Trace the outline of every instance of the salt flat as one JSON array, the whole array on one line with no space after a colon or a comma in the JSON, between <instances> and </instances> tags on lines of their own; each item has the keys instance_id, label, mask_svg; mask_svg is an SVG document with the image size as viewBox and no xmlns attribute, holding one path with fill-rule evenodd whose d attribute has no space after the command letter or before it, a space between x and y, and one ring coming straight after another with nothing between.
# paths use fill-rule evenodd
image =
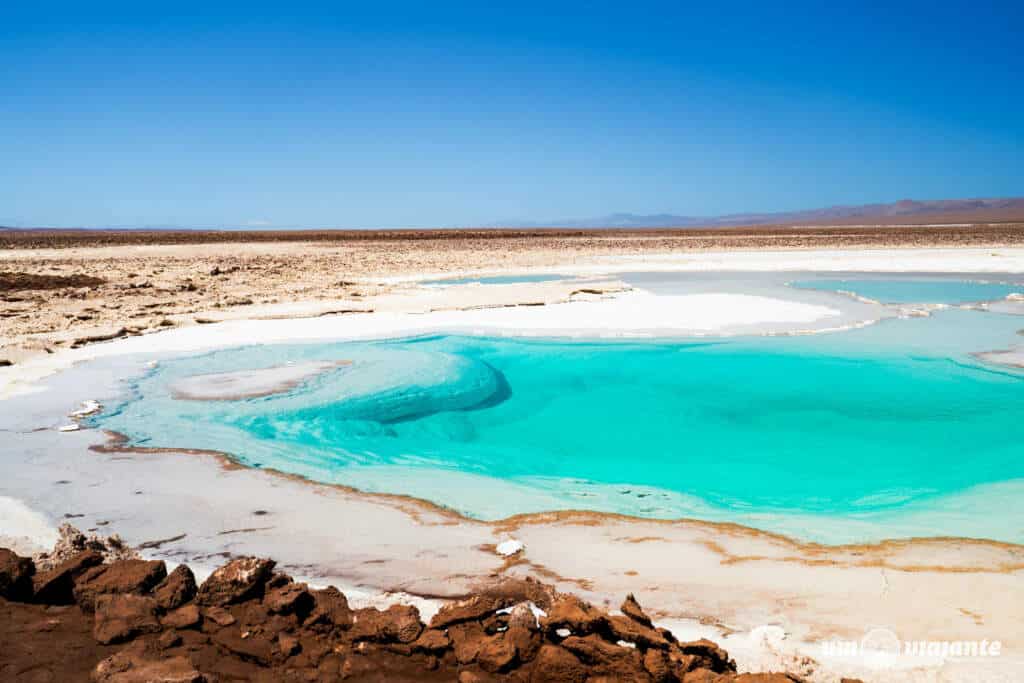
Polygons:
<instances>
[{"instance_id":1,"label":"salt flat","mask_svg":"<svg viewBox=\"0 0 1024 683\"><path fill-rule=\"evenodd\" d=\"M215 324L196 324L33 356L0 372L6 429L3 533L45 545L52 539L52 525L69 513L82 527L98 524L135 544L154 541L147 555L198 564L217 553L273 555L291 573L354 588L367 595L397 592L433 597L457 596L497 575L535 575L604 603L633 591L665 623L727 639L747 669L805 665L812 680L834 680L840 673L875 680L962 680L963 662L916 662L910 670L870 671L862 661L820 658L815 643L827 637L859 638L867 625L882 625L907 638L1002 638L1006 655L990 665L990 680L1010 680L1023 664L1017 606L1024 601L1024 552L1016 545L965 539L919 539L850 546L823 546L731 525L684 520L656 521L580 512L562 512L483 522L414 499L317 484L269 471L236 467L217 454L104 447L107 437L93 430L59 434L55 429L81 401L116 395L118 376L139 371L150 358L246 344L339 339L367 339L444 331L481 334L594 336L816 333L871 322L896 313L879 311L870 316L852 302L824 304L812 295L725 291L660 296L627 287L613 277L591 294L572 282L449 288L429 291L411 285L357 298L254 304L250 320L245 305ZM558 272L607 275L638 270L751 271L1024 272L1024 249L742 252L606 257L559 266ZM511 538L524 543L524 551L507 560L493 550ZM769 646L755 641L766 626L782 628L785 638ZM366 312L291 318L345 309ZM430 273L403 275L407 282Z\"/></svg>"}]
</instances>

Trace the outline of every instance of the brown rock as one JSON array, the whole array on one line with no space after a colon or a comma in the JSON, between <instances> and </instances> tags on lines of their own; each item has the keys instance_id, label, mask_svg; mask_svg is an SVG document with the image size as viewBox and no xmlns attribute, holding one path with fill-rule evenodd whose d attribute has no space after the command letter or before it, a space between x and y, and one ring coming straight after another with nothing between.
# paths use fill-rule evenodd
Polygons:
<instances>
[{"instance_id":1,"label":"brown rock","mask_svg":"<svg viewBox=\"0 0 1024 683\"><path fill-rule=\"evenodd\" d=\"M182 637L173 631L165 631L158 639L157 644L162 649L169 649L181 645L182 641Z\"/></svg>"},{"instance_id":2,"label":"brown rock","mask_svg":"<svg viewBox=\"0 0 1024 683\"><path fill-rule=\"evenodd\" d=\"M470 621L451 626L448 630L448 634L451 640L454 653L459 664L469 664L475 660L486 636L482 626L477 622Z\"/></svg>"},{"instance_id":3,"label":"brown rock","mask_svg":"<svg viewBox=\"0 0 1024 683\"><path fill-rule=\"evenodd\" d=\"M220 607L209 607L204 612L204 616L215 624L222 627L226 627L236 623L236 618L229 612L225 609Z\"/></svg>"},{"instance_id":4,"label":"brown rock","mask_svg":"<svg viewBox=\"0 0 1024 683\"><path fill-rule=\"evenodd\" d=\"M215 570L199 588L196 598L197 604L209 606L224 606L240 602L262 594L264 585L271 575L275 562L272 560L248 557L236 559Z\"/></svg>"},{"instance_id":5,"label":"brown rock","mask_svg":"<svg viewBox=\"0 0 1024 683\"><path fill-rule=\"evenodd\" d=\"M643 667L641 655L636 649L624 647L604 641L595 634L583 637L571 636L562 641L561 645L578 657L581 661L589 666L589 675L609 675L629 680L643 680L647 677Z\"/></svg>"},{"instance_id":6,"label":"brown rock","mask_svg":"<svg viewBox=\"0 0 1024 683\"><path fill-rule=\"evenodd\" d=\"M412 644L414 650L426 652L440 652L446 650L451 644L451 640L448 635L442 630L430 628L424 630L416 640Z\"/></svg>"},{"instance_id":7,"label":"brown rock","mask_svg":"<svg viewBox=\"0 0 1024 683\"><path fill-rule=\"evenodd\" d=\"M530 678L530 683L583 683L587 677L587 670L580 660L570 652L560 647L548 644L544 644L540 649L534 661Z\"/></svg>"},{"instance_id":8,"label":"brown rock","mask_svg":"<svg viewBox=\"0 0 1024 683\"><path fill-rule=\"evenodd\" d=\"M489 596L474 596L466 600L447 603L442 606L430 621L430 628L444 628L450 625L466 621L475 621L491 614L498 609L505 607L500 598Z\"/></svg>"},{"instance_id":9,"label":"brown rock","mask_svg":"<svg viewBox=\"0 0 1024 683\"><path fill-rule=\"evenodd\" d=\"M349 629L353 622L353 612L349 606L345 595L332 585L325 589L310 591L313 598L313 609L304 624L312 626L324 626L328 627L335 626L342 629Z\"/></svg>"},{"instance_id":10,"label":"brown rock","mask_svg":"<svg viewBox=\"0 0 1024 683\"><path fill-rule=\"evenodd\" d=\"M696 666L700 668L706 668L716 673L736 673L736 665L734 660L730 659L727 652L711 641L706 639L678 644L679 650L686 655L692 655L698 658Z\"/></svg>"},{"instance_id":11,"label":"brown rock","mask_svg":"<svg viewBox=\"0 0 1024 683\"><path fill-rule=\"evenodd\" d=\"M290 634L280 633L278 636L278 646L280 651L286 658L296 654L301 650L301 645L298 637Z\"/></svg>"},{"instance_id":12,"label":"brown rock","mask_svg":"<svg viewBox=\"0 0 1024 683\"><path fill-rule=\"evenodd\" d=\"M598 630L605 624L607 615L602 611L573 595L559 595L554 599L546 617L542 619L542 624L547 630L552 631L562 628L567 628L575 635L585 635Z\"/></svg>"},{"instance_id":13,"label":"brown rock","mask_svg":"<svg viewBox=\"0 0 1024 683\"><path fill-rule=\"evenodd\" d=\"M103 594L96 598L93 636L99 643L108 644L129 640L141 634L159 632L161 628L156 613L156 602L152 598L128 594Z\"/></svg>"},{"instance_id":14,"label":"brown rock","mask_svg":"<svg viewBox=\"0 0 1024 683\"><path fill-rule=\"evenodd\" d=\"M497 673L505 671L513 665L517 658L517 649L514 643L508 638L506 633L501 633L486 639L481 646L476 658L478 665L485 671L489 673Z\"/></svg>"},{"instance_id":15,"label":"brown rock","mask_svg":"<svg viewBox=\"0 0 1024 683\"><path fill-rule=\"evenodd\" d=\"M48 571L34 576L34 593L33 600L38 603L49 604L72 604L74 600L74 582L76 578L89 568L101 564L104 557L96 550L85 550L60 563Z\"/></svg>"},{"instance_id":16,"label":"brown rock","mask_svg":"<svg viewBox=\"0 0 1024 683\"><path fill-rule=\"evenodd\" d=\"M283 586L269 590L264 598L263 604L272 614L298 614L302 618L309 614L314 606L314 600L308 589L307 585L303 583L289 583Z\"/></svg>"},{"instance_id":17,"label":"brown rock","mask_svg":"<svg viewBox=\"0 0 1024 683\"><path fill-rule=\"evenodd\" d=\"M91 676L93 683L206 683L207 679L193 667L190 661L184 655L155 661L144 659L139 655L125 650L101 661L96 667Z\"/></svg>"},{"instance_id":18,"label":"brown rock","mask_svg":"<svg viewBox=\"0 0 1024 683\"><path fill-rule=\"evenodd\" d=\"M73 591L75 599L83 610L89 612L94 611L97 597L106 594L143 594L148 592L166 577L166 567L163 561L150 561L130 559L92 567L83 572L75 581Z\"/></svg>"},{"instance_id":19,"label":"brown rock","mask_svg":"<svg viewBox=\"0 0 1024 683\"><path fill-rule=\"evenodd\" d=\"M33 590L33 583L32 578L35 572L35 565L30 558L22 557L7 548L0 548L0 598L15 601L27 601L32 598Z\"/></svg>"},{"instance_id":20,"label":"brown rock","mask_svg":"<svg viewBox=\"0 0 1024 683\"><path fill-rule=\"evenodd\" d=\"M159 607L166 611L171 611L192 600L196 596L197 588L194 575L188 566L180 564L154 588L153 595Z\"/></svg>"},{"instance_id":21,"label":"brown rock","mask_svg":"<svg viewBox=\"0 0 1024 683\"><path fill-rule=\"evenodd\" d=\"M653 628L653 624L650 618L644 612L636 600L633 594L629 594L621 605L620 609L624 615L637 622L649 628Z\"/></svg>"},{"instance_id":22,"label":"brown rock","mask_svg":"<svg viewBox=\"0 0 1024 683\"><path fill-rule=\"evenodd\" d=\"M219 631L212 636L213 641L223 648L244 660L253 661L265 666L271 663L274 649L271 641L261 634L250 634L246 631L244 636L236 629L225 628Z\"/></svg>"},{"instance_id":23,"label":"brown rock","mask_svg":"<svg viewBox=\"0 0 1024 683\"><path fill-rule=\"evenodd\" d=\"M413 643L424 629L419 617L419 612L416 607L405 605L392 605L386 610L382 611L372 608L363 609L355 611L351 632L353 640L366 640L384 643L392 642L407 643Z\"/></svg>"},{"instance_id":24,"label":"brown rock","mask_svg":"<svg viewBox=\"0 0 1024 683\"><path fill-rule=\"evenodd\" d=\"M659 632L627 617L616 615L607 617L607 627L614 639L633 643L643 649L652 648L666 649L670 644Z\"/></svg>"},{"instance_id":25,"label":"brown rock","mask_svg":"<svg viewBox=\"0 0 1024 683\"><path fill-rule=\"evenodd\" d=\"M160 623L166 628L179 629L186 629L198 627L200 625L202 618L198 607L192 603L181 607L168 613L160 619Z\"/></svg>"},{"instance_id":26,"label":"brown rock","mask_svg":"<svg viewBox=\"0 0 1024 683\"><path fill-rule=\"evenodd\" d=\"M669 683L678 679L673 673L671 665L667 653L662 650L654 649L649 649L644 653L643 662L644 668L648 672L655 683Z\"/></svg>"}]
</instances>

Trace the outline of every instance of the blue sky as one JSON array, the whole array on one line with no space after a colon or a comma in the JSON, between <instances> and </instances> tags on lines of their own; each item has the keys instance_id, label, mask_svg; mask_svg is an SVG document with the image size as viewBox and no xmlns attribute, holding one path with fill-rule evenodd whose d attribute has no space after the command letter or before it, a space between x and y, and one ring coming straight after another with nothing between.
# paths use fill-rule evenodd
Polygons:
<instances>
[{"instance_id":1,"label":"blue sky","mask_svg":"<svg viewBox=\"0 0 1024 683\"><path fill-rule=\"evenodd\" d=\"M430 227L581 218L619 212L709 215L899 200L1024 195L1024 51L1021 46L1022 3L728 3L639 2L585 3L192 3L4 3L0 10L0 224L70 226Z\"/></svg>"}]
</instances>

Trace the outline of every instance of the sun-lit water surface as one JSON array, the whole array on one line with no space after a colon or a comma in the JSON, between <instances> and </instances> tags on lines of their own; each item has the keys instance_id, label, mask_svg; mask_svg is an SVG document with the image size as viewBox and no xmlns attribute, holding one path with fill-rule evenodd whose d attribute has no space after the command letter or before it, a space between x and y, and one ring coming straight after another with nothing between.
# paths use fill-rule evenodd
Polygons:
<instances>
[{"instance_id":1,"label":"sun-lit water surface","mask_svg":"<svg viewBox=\"0 0 1024 683\"><path fill-rule=\"evenodd\" d=\"M908 279L859 279L820 279L792 282L792 286L804 289L850 292L862 297L883 303L919 303L958 304L1000 300L1013 293L1024 293L1024 284L959 280L949 278L924 280Z\"/></svg>"},{"instance_id":2,"label":"sun-lit water surface","mask_svg":"<svg viewBox=\"0 0 1024 683\"><path fill-rule=\"evenodd\" d=\"M242 462L369 490L416 495L484 519L555 508L584 508L663 518L689 517L738 522L826 541L865 540L896 535L974 535L1019 542L1024 532L1006 519L988 519L990 509L960 495L1024 478L1020 428L1024 412L1024 375L975 361L967 352L1006 341L1020 324L1020 318L969 311L946 311L931 318L893 321L856 331L820 336L635 343L525 340L454 336L378 342L243 347L166 361L132 384L130 397L94 420L98 426L125 433L135 445L210 449L226 452ZM316 359L352 361L285 393L244 401L187 401L173 399L169 387L175 380L199 374L263 368ZM1017 488L1009 501L999 503L1002 513L1019 520L1024 507Z\"/></svg>"}]
</instances>

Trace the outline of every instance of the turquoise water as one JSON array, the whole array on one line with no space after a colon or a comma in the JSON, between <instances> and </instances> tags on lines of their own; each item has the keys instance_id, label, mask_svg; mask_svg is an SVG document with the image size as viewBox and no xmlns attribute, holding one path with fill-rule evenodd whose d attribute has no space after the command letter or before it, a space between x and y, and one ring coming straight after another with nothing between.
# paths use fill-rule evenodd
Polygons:
<instances>
[{"instance_id":1,"label":"turquoise water","mask_svg":"<svg viewBox=\"0 0 1024 683\"><path fill-rule=\"evenodd\" d=\"M941 280L919 280L901 279L893 280L871 279L839 280L825 279L793 282L792 286L804 289L853 292L859 296L884 303L939 303L953 305L957 304L1000 300L1012 293L1024 293L1024 284L994 283L945 279Z\"/></svg>"},{"instance_id":2,"label":"turquoise water","mask_svg":"<svg viewBox=\"0 0 1024 683\"><path fill-rule=\"evenodd\" d=\"M1021 320L989 313L950 311L932 318L895 321L841 334L690 342L595 343L447 336L380 342L245 347L164 361L132 385L128 399L96 418L96 425L123 433L136 445L211 449L227 452L244 463L372 490L417 495L485 519L550 508L587 508L654 517L686 516L735 521L831 542L901 535L977 535L1019 541L1022 496L998 503L1003 522L961 500L951 514L949 498L981 487L1024 478L1020 424L1024 418L1024 375L977 363L967 352L969 344L996 344L1012 337ZM268 367L314 359L345 359L353 362L283 394L238 401L174 400L168 387L177 379L199 374ZM945 512L928 516L931 504Z\"/></svg>"},{"instance_id":3,"label":"turquoise water","mask_svg":"<svg viewBox=\"0 0 1024 683\"><path fill-rule=\"evenodd\" d=\"M535 274L533 275L511 275L441 279L424 281L420 284L427 285L459 285L476 283L485 285L492 284L509 284L546 282L570 279L574 276L554 274Z\"/></svg>"}]
</instances>

